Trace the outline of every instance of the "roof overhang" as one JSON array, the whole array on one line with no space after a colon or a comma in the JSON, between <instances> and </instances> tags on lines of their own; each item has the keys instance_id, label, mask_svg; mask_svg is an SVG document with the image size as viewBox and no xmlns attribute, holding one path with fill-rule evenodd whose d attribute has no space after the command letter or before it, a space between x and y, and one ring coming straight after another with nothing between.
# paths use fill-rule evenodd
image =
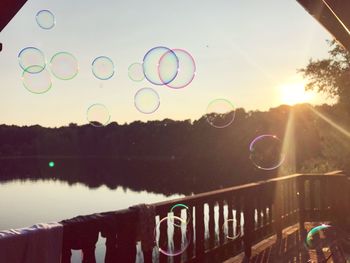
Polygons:
<instances>
[{"instance_id":1,"label":"roof overhang","mask_svg":"<svg viewBox=\"0 0 350 263\"><path fill-rule=\"evenodd\" d=\"M28 0L1 0L0 3L0 33L4 28L16 14L26 2Z\"/></svg>"},{"instance_id":2,"label":"roof overhang","mask_svg":"<svg viewBox=\"0 0 350 263\"><path fill-rule=\"evenodd\" d=\"M350 0L296 0L317 20L333 35L335 39L339 42L348 50L350 50L350 12Z\"/></svg>"},{"instance_id":3,"label":"roof overhang","mask_svg":"<svg viewBox=\"0 0 350 263\"><path fill-rule=\"evenodd\" d=\"M327 29L344 47L350 50L350 4L350 0L297 0L305 9ZM16 14L26 2L28 0L0 0L0 33L3 29Z\"/></svg>"}]
</instances>

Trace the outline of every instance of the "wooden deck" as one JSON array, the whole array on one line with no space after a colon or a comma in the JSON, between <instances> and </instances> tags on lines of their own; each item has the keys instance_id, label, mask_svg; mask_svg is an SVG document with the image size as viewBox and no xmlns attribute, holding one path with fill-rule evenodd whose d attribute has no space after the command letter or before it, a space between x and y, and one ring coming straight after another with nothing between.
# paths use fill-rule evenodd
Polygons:
<instances>
[{"instance_id":1,"label":"wooden deck","mask_svg":"<svg viewBox=\"0 0 350 263\"><path fill-rule=\"evenodd\" d=\"M333 246L330 251L315 251L307 250L304 245L305 235L312 225L304 222L315 222L321 223L330 222L339 227L349 230L350 214L350 180L341 172L337 171L329 174L296 174L218 190L154 204L150 205L155 213L149 213L148 218L135 207L124 210L77 217L72 219L62 221L64 229L63 236L62 263L71 263L71 250L82 250L84 257L82 263L96 263L95 252L95 247L99 234L106 239L105 263L126 262L134 263L136 258L136 243L141 242L142 252L145 263L193 262L197 263L242 262L336 262L347 263L341 250ZM185 204L192 218L187 225L187 230L191 233L188 247L181 255L170 258L160 253L155 243L153 232L149 235L141 236L138 232L140 228L139 222L154 222L172 214L170 210L175 204ZM227 233L233 233L233 225L228 226L226 230L222 227L226 219L231 219L240 224L242 234L237 239L231 240L227 238ZM164 225L158 230L168 234L168 246L173 241L179 243L182 239L180 235L169 236L168 226ZM180 210L173 215L181 217Z\"/></svg>"},{"instance_id":2,"label":"wooden deck","mask_svg":"<svg viewBox=\"0 0 350 263\"><path fill-rule=\"evenodd\" d=\"M305 237L303 237L299 230L299 225L295 223L295 225L285 228L282 233L282 238L278 239L276 235L274 235L260 242L252 247L252 255L250 259L245 258L244 252L228 260L224 261L224 263L256 263L279 262L298 263L296 262L304 263L308 262L313 263L319 262L336 263L346 263L348 257L342 247L338 246L333 246L330 248L326 248L326 247L319 251L306 249L305 242L304 244ZM306 222L304 228L308 231L314 227L321 224L320 222L312 222L314 223ZM325 224L329 222L321 222Z\"/></svg>"}]
</instances>

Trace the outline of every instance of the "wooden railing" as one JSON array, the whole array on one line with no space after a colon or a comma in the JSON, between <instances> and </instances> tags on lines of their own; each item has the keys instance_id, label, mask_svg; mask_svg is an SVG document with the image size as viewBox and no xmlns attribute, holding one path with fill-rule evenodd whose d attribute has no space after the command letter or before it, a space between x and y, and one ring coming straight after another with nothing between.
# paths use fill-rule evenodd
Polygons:
<instances>
[{"instance_id":1,"label":"wooden railing","mask_svg":"<svg viewBox=\"0 0 350 263\"><path fill-rule=\"evenodd\" d=\"M348 178L339 171L327 174L297 174L228 188L164 202L153 204L157 216L154 220L158 221L168 215L172 206L180 203L188 206L192 217L187 226L192 235L189 245L183 254L172 258L172 262L218 262L243 252L250 258L252 245L274 234L281 238L283 228L299 223L301 232L305 234L304 221L330 221L345 226L349 209ZM106 238L105 263L126 262L135 262L136 254L136 242L139 241L137 231L139 222L148 221L141 217L137 209L131 208L124 210L77 217L69 220L62 221L64 228L62 263L68 263L71 259L71 249L81 249L83 253L82 263L95 263L95 247L99 234ZM227 238L222 227L226 219L234 219L237 223L236 231L242 227L241 235L233 240ZM162 254L155 248L143 252L145 262L169 262L169 257ZM149 238L151 242L156 238L150 234ZM232 231L232 226L228 225L228 231ZM179 211L175 216L181 216Z\"/></svg>"}]
</instances>

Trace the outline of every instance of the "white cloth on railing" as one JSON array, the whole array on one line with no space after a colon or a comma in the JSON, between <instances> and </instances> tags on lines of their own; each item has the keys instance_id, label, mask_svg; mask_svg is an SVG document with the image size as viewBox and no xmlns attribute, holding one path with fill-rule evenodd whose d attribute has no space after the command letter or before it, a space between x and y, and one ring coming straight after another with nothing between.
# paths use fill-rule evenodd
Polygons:
<instances>
[{"instance_id":1,"label":"white cloth on railing","mask_svg":"<svg viewBox=\"0 0 350 263\"><path fill-rule=\"evenodd\" d=\"M154 234L155 224L155 218L156 214L155 212L155 208L153 205L139 204L140 205L132 206L131 209L136 209L138 212L138 223L137 230L138 238L141 242L142 250L145 251L152 251L152 250L155 245L155 238Z\"/></svg>"},{"instance_id":2,"label":"white cloth on railing","mask_svg":"<svg viewBox=\"0 0 350 263\"><path fill-rule=\"evenodd\" d=\"M63 228L62 224L56 223L41 223L28 228L14 229L4 231L0 231L0 262L13 263L60 263L61 259L62 240L63 234Z\"/></svg>"}]
</instances>

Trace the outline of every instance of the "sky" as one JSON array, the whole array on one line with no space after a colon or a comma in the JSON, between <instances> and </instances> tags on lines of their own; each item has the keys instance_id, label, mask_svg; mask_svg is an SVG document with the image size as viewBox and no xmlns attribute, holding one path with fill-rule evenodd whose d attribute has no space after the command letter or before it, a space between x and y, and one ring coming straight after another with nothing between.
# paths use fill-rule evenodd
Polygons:
<instances>
[{"instance_id":1,"label":"sky","mask_svg":"<svg viewBox=\"0 0 350 263\"><path fill-rule=\"evenodd\" d=\"M208 104L216 98L226 98L237 108L242 107L248 110L265 110L286 103L297 103L299 99L291 89L302 86L302 79L296 70L306 66L310 58L323 58L327 56L328 47L325 40L333 37L294 0L221 0L217 1L201 0L181 0L175 1L153 0L144 1L140 0L117 1L107 0L59 0L29 0L14 18L0 34L0 41L3 45L3 50L0 54L1 89L0 104L0 123L20 125L38 125L56 127L72 123L87 124L86 110L93 104L100 103L107 107L111 116L110 121L122 123L138 120L146 121L168 118L179 120L200 118L206 111ZM174 89L164 86L156 86L145 80L141 82L132 82L128 76L128 66L136 61L141 63L146 52L155 46L165 46L171 49L178 48L184 49L192 55L196 64L196 75L191 84L182 89ZM32 45L43 51L48 62L56 52L65 51L72 53L77 58L79 65L79 74L73 80L60 80L52 76L52 87L46 94L32 94L24 88L21 76L23 71L19 65L17 56L22 49ZM134 95L140 88L151 87L160 95L160 106L153 114L145 114L138 111L134 104ZM115 74L111 79L103 81L95 78L91 70L91 62L97 57L102 55L111 58L115 65ZM43 30L36 24L35 14L42 9L48 9L55 15L56 25L50 30ZM324 96L310 94L306 97L308 102L319 104L325 102Z\"/></svg>"}]
</instances>

